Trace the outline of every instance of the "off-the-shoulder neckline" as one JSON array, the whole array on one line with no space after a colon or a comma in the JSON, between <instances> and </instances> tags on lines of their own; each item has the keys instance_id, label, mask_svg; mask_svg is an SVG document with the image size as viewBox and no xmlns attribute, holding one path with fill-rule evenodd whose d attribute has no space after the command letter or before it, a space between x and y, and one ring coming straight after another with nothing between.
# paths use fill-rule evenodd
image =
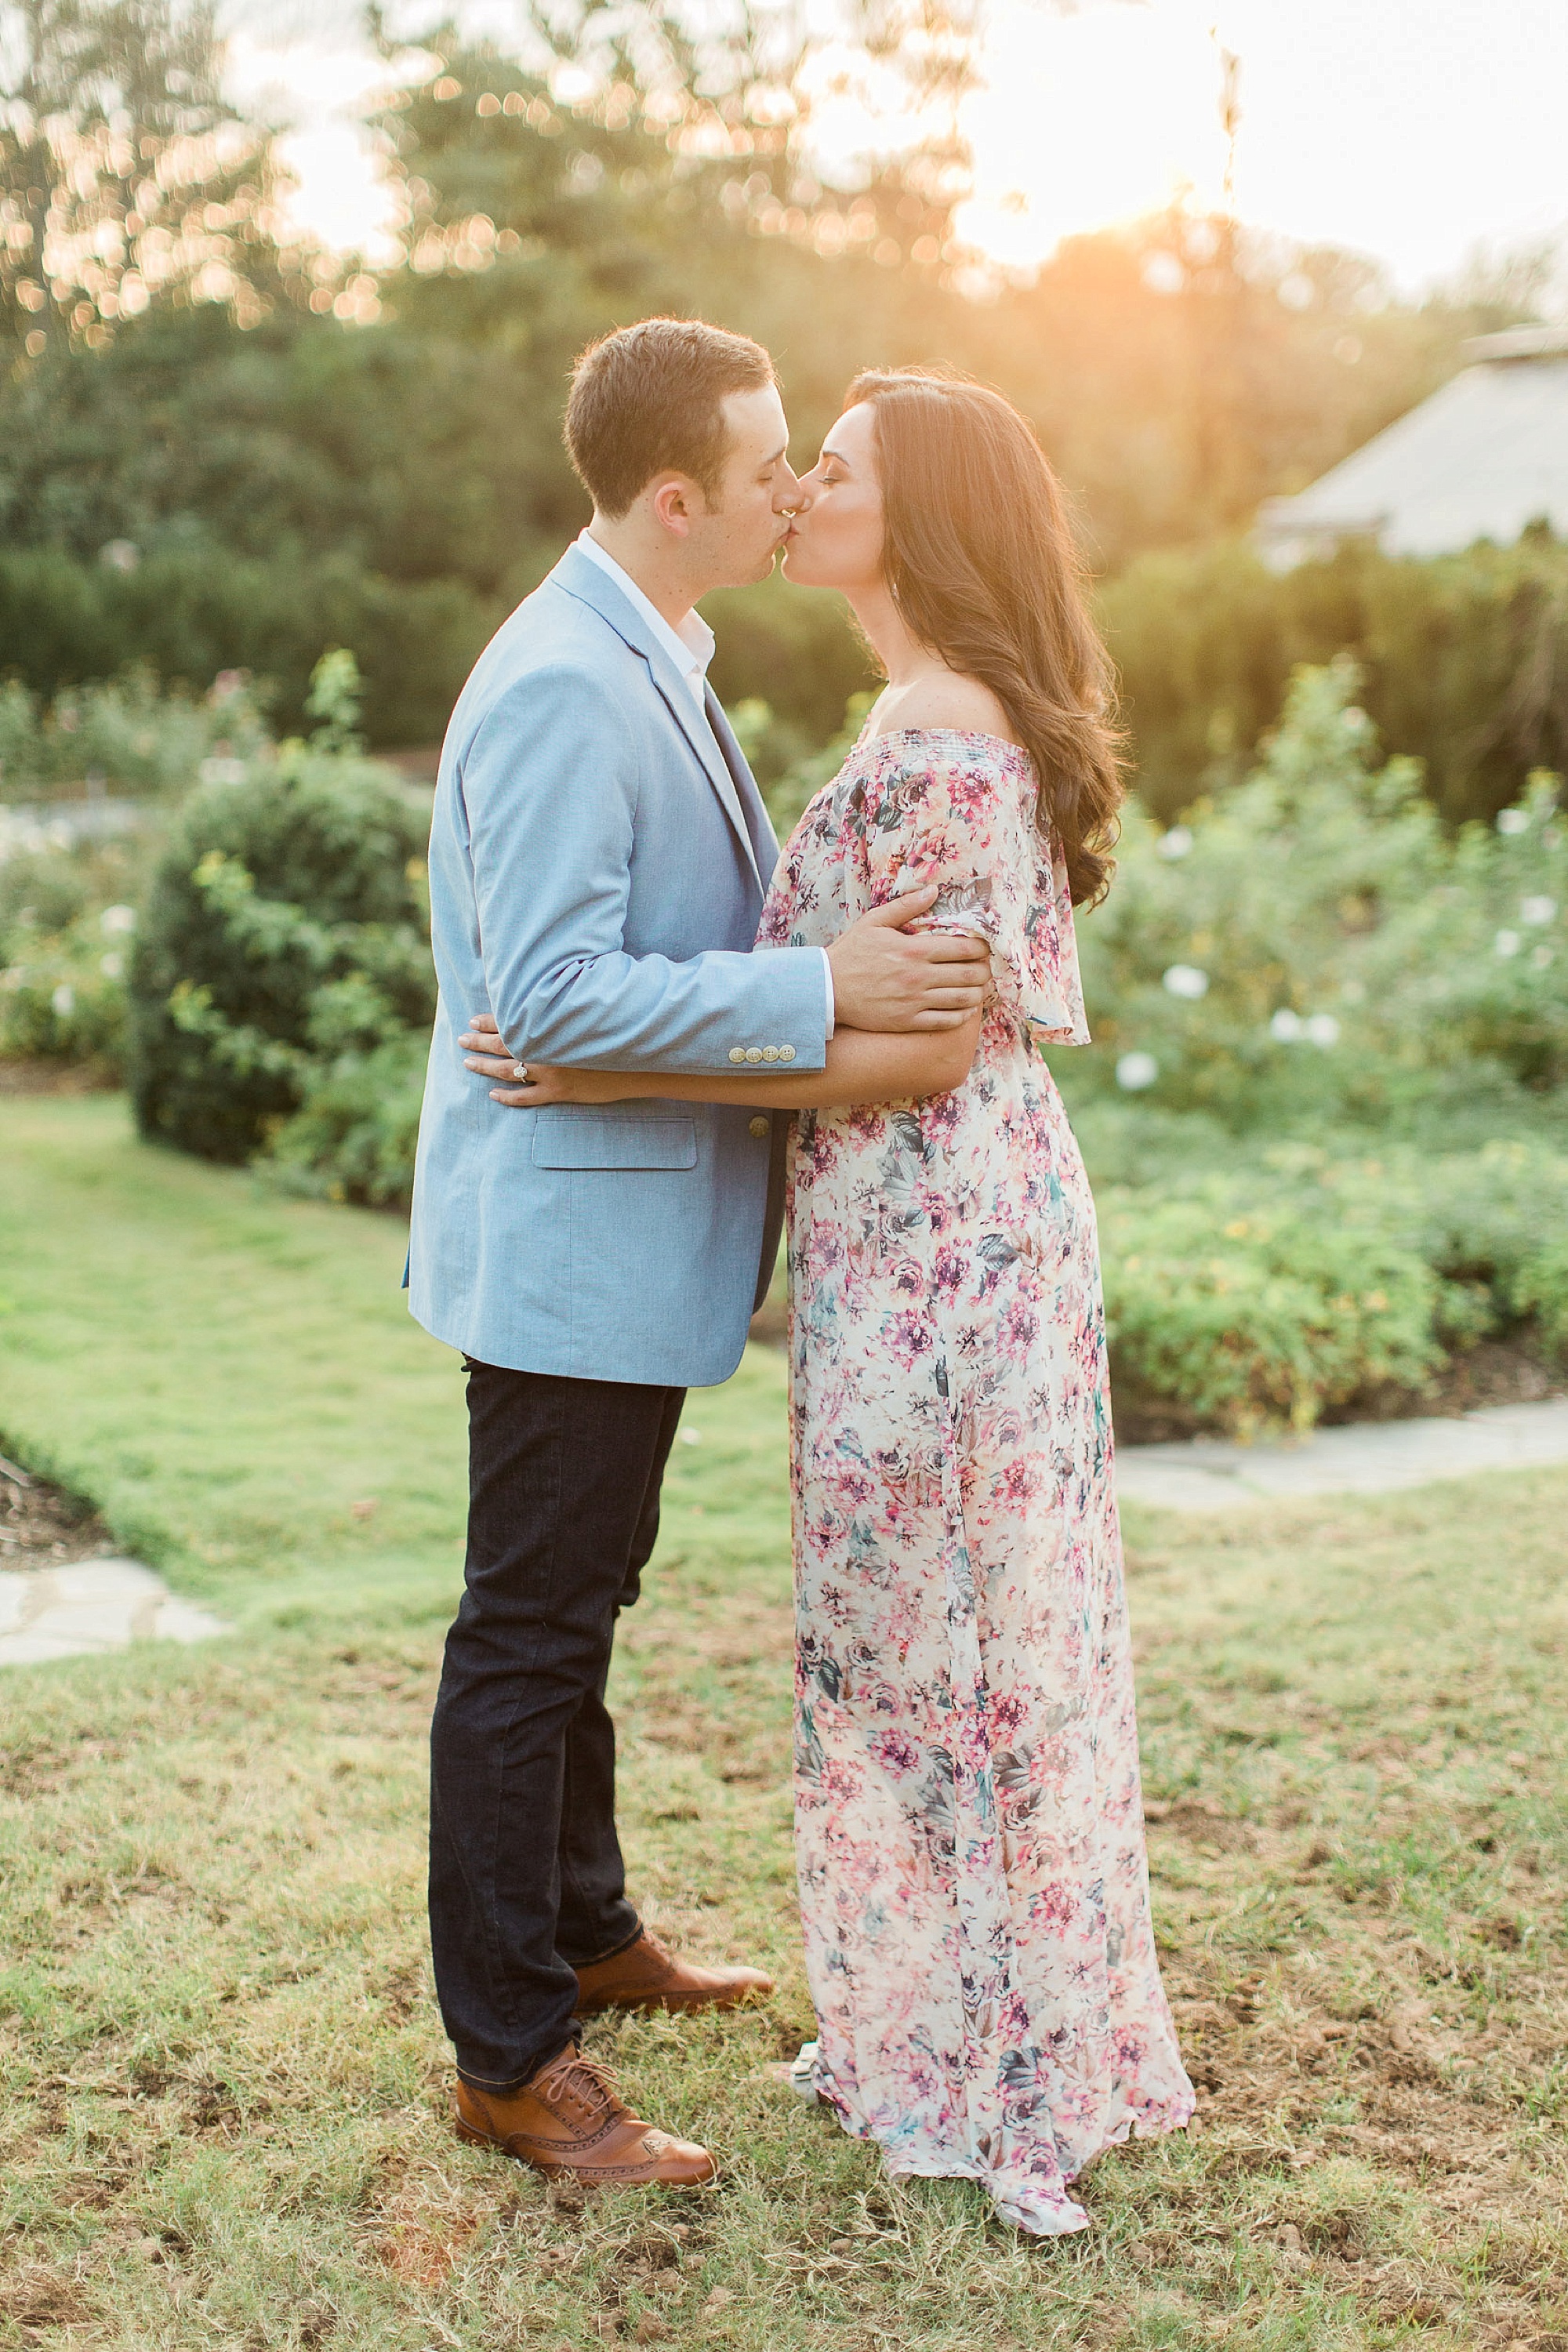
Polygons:
<instances>
[{"instance_id":1,"label":"off-the-shoulder neckline","mask_svg":"<svg viewBox=\"0 0 1568 2352\"><path fill-rule=\"evenodd\" d=\"M892 729L861 738L854 748L867 748L902 738L933 736L946 736L996 744L1005 751L1016 753L1027 760L1029 756L1026 747L987 730L949 727Z\"/></svg>"}]
</instances>

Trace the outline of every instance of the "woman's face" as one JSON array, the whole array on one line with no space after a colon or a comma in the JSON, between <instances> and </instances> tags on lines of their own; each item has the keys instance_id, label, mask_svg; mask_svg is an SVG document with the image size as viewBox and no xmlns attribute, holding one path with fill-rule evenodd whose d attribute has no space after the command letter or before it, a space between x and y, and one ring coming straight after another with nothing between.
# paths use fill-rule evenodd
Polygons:
<instances>
[{"instance_id":1,"label":"woman's face","mask_svg":"<svg viewBox=\"0 0 1568 2352\"><path fill-rule=\"evenodd\" d=\"M877 463L874 406L864 402L846 411L827 436L818 463L800 482L801 501L784 548L783 572L796 584L836 588L851 595L878 587L883 580L884 515Z\"/></svg>"}]
</instances>

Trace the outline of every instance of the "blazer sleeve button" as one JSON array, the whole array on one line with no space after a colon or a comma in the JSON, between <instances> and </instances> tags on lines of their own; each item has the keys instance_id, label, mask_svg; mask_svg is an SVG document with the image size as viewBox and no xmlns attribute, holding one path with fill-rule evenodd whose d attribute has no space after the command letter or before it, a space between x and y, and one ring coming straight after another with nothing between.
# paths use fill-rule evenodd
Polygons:
<instances>
[{"instance_id":1,"label":"blazer sleeve button","mask_svg":"<svg viewBox=\"0 0 1568 2352\"><path fill-rule=\"evenodd\" d=\"M757 1115L749 1120L749 1131L752 1137L759 1140L766 1138L771 1134L772 1123L766 1116Z\"/></svg>"},{"instance_id":2,"label":"blazer sleeve button","mask_svg":"<svg viewBox=\"0 0 1568 2352\"><path fill-rule=\"evenodd\" d=\"M763 1050L755 1045L744 1050L743 1059L749 1064L760 1064L763 1058Z\"/></svg>"},{"instance_id":3,"label":"blazer sleeve button","mask_svg":"<svg viewBox=\"0 0 1568 2352\"><path fill-rule=\"evenodd\" d=\"M731 1064L740 1064L744 1063L747 1057L745 1049L740 1045L730 1049L728 1057Z\"/></svg>"},{"instance_id":4,"label":"blazer sleeve button","mask_svg":"<svg viewBox=\"0 0 1568 2352\"><path fill-rule=\"evenodd\" d=\"M764 1062L770 1064L776 1063L780 1057L779 1047L773 1045L769 1045L762 1049L762 1057Z\"/></svg>"},{"instance_id":5,"label":"blazer sleeve button","mask_svg":"<svg viewBox=\"0 0 1568 2352\"><path fill-rule=\"evenodd\" d=\"M795 1059L796 1050L792 1045L784 1045L778 1048L778 1059L786 1063Z\"/></svg>"}]
</instances>

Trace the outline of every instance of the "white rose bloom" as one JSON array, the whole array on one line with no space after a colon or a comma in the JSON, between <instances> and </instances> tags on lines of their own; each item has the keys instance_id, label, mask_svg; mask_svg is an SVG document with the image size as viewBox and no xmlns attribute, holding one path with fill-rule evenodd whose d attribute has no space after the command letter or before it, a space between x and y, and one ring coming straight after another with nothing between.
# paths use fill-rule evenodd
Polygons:
<instances>
[{"instance_id":1,"label":"white rose bloom","mask_svg":"<svg viewBox=\"0 0 1568 2352\"><path fill-rule=\"evenodd\" d=\"M76 1002L74 990L69 983L60 983L53 990L51 997L51 1008L57 1018L68 1019L74 1011Z\"/></svg>"},{"instance_id":2,"label":"white rose bloom","mask_svg":"<svg viewBox=\"0 0 1568 2352\"><path fill-rule=\"evenodd\" d=\"M1497 816L1496 826L1498 833L1506 835L1516 835L1528 830L1530 820L1526 811L1511 807L1503 809Z\"/></svg>"},{"instance_id":3,"label":"white rose bloom","mask_svg":"<svg viewBox=\"0 0 1568 2352\"><path fill-rule=\"evenodd\" d=\"M1321 1047L1330 1048L1338 1042L1341 1033L1341 1025L1336 1017L1330 1013L1323 1013L1311 1015L1305 1024L1305 1032L1310 1041Z\"/></svg>"},{"instance_id":4,"label":"white rose bloom","mask_svg":"<svg viewBox=\"0 0 1568 2352\"><path fill-rule=\"evenodd\" d=\"M1181 858L1189 853L1194 845L1194 836L1190 829L1182 825L1176 825L1166 831L1155 844L1158 853L1163 857L1173 860Z\"/></svg>"},{"instance_id":5,"label":"white rose bloom","mask_svg":"<svg viewBox=\"0 0 1568 2352\"><path fill-rule=\"evenodd\" d=\"M1520 903L1520 919L1528 926L1542 927L1548 925L1555 919L1558 903L1548 895L1526 896Z\"/></svg>"},{"instance_id":6,"label":"white rose bloom","mask_svg":"<svg viewBox=\"0 0 1568 2352\"><path fill-rule=\"evenodd\" d=\"M1515 956L1519 951L1521 942L1519 932L1510 929L1501 929L1496 933L1494 940L1494 952L1499 958L1507 959Z\"/></svg>"},{"instance_id":7,"label":"white rose bloom","mask_svg":"<svg viewBox=\"0 0 1568 2352\"><path fill-rule=\"evenodd\" d=\"M1116 1066L1116 1078L1120 1087L1126 1091L1142 1091L1152 1086L1158 1078L1159 1066L1153 1055L1144 1051L1135 1051L1121 1055Z\"/></svg>"},{"instance_id":8,"label":"white rose bloom","mask_svg":"<svg viewBox=\"0 0 1568 2352\"><path fill-rule=\"evenodd\" d=\"M1283 1007L1274 1013L1269 1024L1270 1034L1278 1042L1292 1042L1302 1034L1302 1023L1300 1015L1293 1009Z\"/></svg>"},{"instance_id":9,"label":"white rose bloom","mask_svg":"<svg viewBox=\"0 0 1568 2352\"><path fill-rule=\"evenodd\" d=\"M1205 995L1209 986L1209 975L1200 969L1184 964L1174 964L1163 973L1163 984L1168 992L1180 998L1195 1001Z\"/></svg>"},{"instance_id":10,"label":"white rose bloom","mask_svg":"<svg viewBox=\"0 0 1568 2352\"><path fill-rule=\"evenodd\" d=\"M100 918L100 929L105 937L128 935L135 929L136 917L134 908L127 905L113 905L104 908Z\"/></svg>"}]
</instances>

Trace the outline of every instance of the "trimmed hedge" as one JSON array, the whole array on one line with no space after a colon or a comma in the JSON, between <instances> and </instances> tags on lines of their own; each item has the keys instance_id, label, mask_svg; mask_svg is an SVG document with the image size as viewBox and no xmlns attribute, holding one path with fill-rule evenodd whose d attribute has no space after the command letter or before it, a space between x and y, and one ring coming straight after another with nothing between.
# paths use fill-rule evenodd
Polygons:
<instances>
[{"instance_id":1,"label":"trimmed hedge","mask_svg":"<svg viewBox=\"0 0 1568 2352\"><path fill-rule=\"evenodd\" d=\"M1246 772L1278 714L1295 668L1350 654L1363 672L1362 700L1384 743L1424 762L1424 787L1449 823L1490 816L1517 797L1532 768L1568 770L1568 547L1534 529L1510 548L1480 544L1464 554L1426 562L1388 557L1363 544L1281 575L1268 570L1247 542L1142 556L1099 590L1098 612L1118 665L1142 801L1164 822Z\"/></svg>"},{"instance_id":2,"label":"trimmed hedge","mask_svg":"<svg viewBox=\"0 0 1568 2352\"><path fill-rule=\"evenodd\" d=\"M261 562L206 547L150 554L130 573L84 562L55 548L0 551L0 646L5 668L49 691L76 681L109 677L133 663L147 666L163 680L205 688L221 670L246 669L272 687L274 715L284 729L301 723L313 669L324 646L346 646L355 656L378 743L395 746L438 740L465 676L505 610L455 579L396 582L363 570L346 554Z\"/></svg>"}]
</instances>

